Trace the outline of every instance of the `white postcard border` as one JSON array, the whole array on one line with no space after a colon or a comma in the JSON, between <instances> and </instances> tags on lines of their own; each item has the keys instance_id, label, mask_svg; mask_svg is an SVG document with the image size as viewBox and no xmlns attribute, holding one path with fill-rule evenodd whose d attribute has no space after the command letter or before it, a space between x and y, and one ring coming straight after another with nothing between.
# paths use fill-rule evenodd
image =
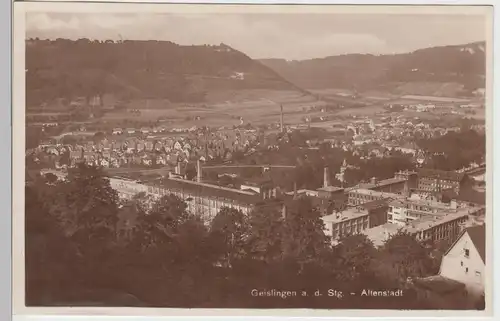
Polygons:
<instances>
[{"instance_id":1,"label":"white postcard border","mask_svg":"<svg viewBox=\"0 0 500 321\"><path fill-rule=\"evenodd\" d=\"M23 220L24 210L24 171L25 135L24 128L25 110L15 106L24 106L25 99L24 92L25 77L24 70L24 9L31 11L49 11L88 10L89 4L77 3L61 3L56 0L57 3L18 3L14 4L13 47L13 83L14 87L12 115L13 141L12 148L13 180L12 184L13 232L13 312L18 314L43 315L72 315L101 316L105 315L140 316L239 316L340 317L379 317L384 316L399 317L440 317L449 316L474 317L490 315L492 308L492 286L486 287L487 308L485 312L469 311L400 311L378 310L320 310L298 309L256 310L232 309L168 309L132 308L24 308L24 224ZM493 53L492 46L487 46L487 107L486 114L488 135L487 137L487 250L488 262L493 262L495 258L491 249L493 244L492 222L493 206L493 143L494 131L493 120L496 116L493 111L493 65L498 75L498 66L493 64ZM99 11L145 11L156 10L157 4L141 4L139 8L133 4L122 5L118 9L118 4L95 4L91 7L99 6ZM309 9L297 6L272 6L270 10L293 12L326 11L324 6L316 6ZM207 6L179 5L168 5L168 11L186 12L186 10L208 11L215 10ZM420 12L435 13L451 9L447 6L428 8L412 6L411 13ZM487 265L489 279L493 281L493 264ZM242 6L224 6L222 10L241 10ZM261 12L260 7L250 6L245 12ZM367 10L367 8L355 7L346 7L339 10ZM473 1L453 1L454 4L469 4ZM453 7L452 11L469 10L469 8ZM485 12L481 7L475 7L472 11ZM405 10L402 6L394 7L396 11ZM35 320L31 317L24 315L23 320ZM493 43L497 50L498 37ZM452 1L441 1L441 3L449 3ZM384 11L388 8L377 7ZM396 3L404 3L407 1L399 1ZM494 17L499 17L496 11ZM16 320L22 320L18 315Z\"/></svg>"}]
</instances>

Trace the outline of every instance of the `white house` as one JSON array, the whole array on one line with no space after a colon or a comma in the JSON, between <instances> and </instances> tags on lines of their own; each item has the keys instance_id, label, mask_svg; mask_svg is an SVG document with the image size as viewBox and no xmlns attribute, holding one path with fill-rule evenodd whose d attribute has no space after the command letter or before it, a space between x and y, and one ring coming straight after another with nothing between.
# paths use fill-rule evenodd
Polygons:
<instances>
[{"instance_id":1,"label":"white house","mask_svg":"<svg viewBox=\"0 0 500 321\"><path fill-rule=\"evenodd\" d=\"M480 297L484 295L485 273L485 245L486 241L485 228L485 224L464 229L456 241L448 250L444 255L441 264L439 274L446 278L458 281L464 284L469 294L474 297Z\"/></svg>"},{"instance_id":2,"label":"white house","mask_svg":"<svg viewBox=\"0 0 500 321\"><path fill-rule=\"evenodd\" d=\"M173 148L177 150L181 150L183 146L182 145L179 141L176 141L174 144Z\"/></svg>"},{"instance_id":3,"label":"white house","mask_svg":"<svg viewBox=\"0 0 500 321\"><path fill-rule=\"evenodd\" d=\"M110 166L110 162L106 159L101 159L100 162L100 166L105 167L106 167L106 168Z\"/></svg>"},{"instance_id":4,"label":"white house","mask_svg":"<svg viewBox=\"0 0 500 321\"><path fill-rule=\"evenodd\" d=\"M160 157L159 155L156 159L156 164L161 165L166 165L166 161L165 157L164 157L160 155Z\"/></svg>"}]
</instances>

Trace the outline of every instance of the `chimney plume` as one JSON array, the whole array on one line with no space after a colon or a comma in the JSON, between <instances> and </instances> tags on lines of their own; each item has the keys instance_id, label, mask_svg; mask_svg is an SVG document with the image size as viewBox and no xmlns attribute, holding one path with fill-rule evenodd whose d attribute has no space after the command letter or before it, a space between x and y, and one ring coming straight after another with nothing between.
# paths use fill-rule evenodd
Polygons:
<instances>
[{"instance_id":1,"label":"chimney plume","mask_svg":"<svg viewBox=\"0 0 500 321\"><path fill-rule=\"evenodd\" d=\"M330 185L329 178L329 169L328 167L324 167L324 187L328 187Z\"/></svg>"},{"instance_id":2,"label":"chimney plume","mask_svg":"<svg viewBox=\"0 0 500 321\"><path fill-rule=\"evenodd\" d=\"M201 161L199 160L197 160L197 182L201 182L202 180L202 170Z\"/></svg>"}]
</instances>

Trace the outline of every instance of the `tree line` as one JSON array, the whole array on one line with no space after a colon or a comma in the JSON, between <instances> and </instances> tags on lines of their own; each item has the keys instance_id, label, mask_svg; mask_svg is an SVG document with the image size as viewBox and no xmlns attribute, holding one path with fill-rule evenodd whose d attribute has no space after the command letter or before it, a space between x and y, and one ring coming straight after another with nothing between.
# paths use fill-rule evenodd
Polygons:
<instances>
[{"instance_id":1,"label":"tree line","mask_svg":"<svg viewBox=\"0 0 500 321\"><path fill-rule=\"evenodd\" d=\"M457 132L449 132L443 135L429 139L419 139L417 142L418 145L429 157L426 167L429 167L441 170L453 171L468 167L474 162L478 164L485 162L486 146L486 136L476 131L469 128L463 128Z\"/></svg>"},{"instance_id":2,"label":"tree line","mask_svg":"<svg viewBox=\"0 0 500 321\"><path fill-rule=\"evenodd\" d=\"M52 175L32 177L26 182L26 302L28 306L53 305L129 306L203 308L371 308L403 309L468 308L467 303L460 298L447 300L428 296L408 280L413 278L436 274L439 263L431 247L404 233L395 234L378 249L362 234L347 236L338 246L332 246L331 240L324 234L324 226L319 212L306 197L289 201L285 215L275 203L263 203L248 214L229 208L222 208L208 225L190 211L185 202L173 195L166 195L158 199L140 193L129 200L120 200L99 168L81 165L69 172L66 181L59 181ZM345 293L360 292L365 289L404 289L404 296L391 298L369 297L346 295L341 300L328 296L328 289L336 289ZM261 297L252 295L253 289L298 291L298 296L285 299L278 297ZM314 296L318 290L323 296Z\"/></svg>"}]
</instances>

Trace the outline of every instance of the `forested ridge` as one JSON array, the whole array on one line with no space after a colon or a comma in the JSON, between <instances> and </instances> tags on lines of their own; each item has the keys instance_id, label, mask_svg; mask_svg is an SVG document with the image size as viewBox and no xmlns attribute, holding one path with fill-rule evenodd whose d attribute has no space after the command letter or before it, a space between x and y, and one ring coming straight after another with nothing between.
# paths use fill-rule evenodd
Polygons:
<instances>
[{"instance_id":1,"label":"forested ridge","mask_svg":"<svg viewBox=\"0 0 500 321\"><path fill-rule=\"evenodd\" d=\"M75 41L66 39L47 40L29 39L26 43L26 89L28 106L35 106L60 98L75 99L79 97L92 97L111 93L119 99L142 99L146 98L167 99L174 102L202 102L207 92L211 90L240 89L297 89L272 70L242 53L226 45L183 46L167 41L104 41L81 39Z\"/></svg>"},{"instance_id":2,"label":"forested ridge","mask_svg":"<svg viewBox=\"0 0 500 321\"><path fill-rule=\"evenodd\" d=\"M275 70L286 79L306 89L321 88L341 88L365 90L375 89L388 90L393 90L400 84L409 82L458 83L464 86L464 94L469 94L476 89L485 87L486 60L485 42L478 42L464 45L427 48L404 54L382 55L360 54L350 54L299 61L288 61L281 59L264 59L260 61Z\"/></svg>"}]
</instances>

